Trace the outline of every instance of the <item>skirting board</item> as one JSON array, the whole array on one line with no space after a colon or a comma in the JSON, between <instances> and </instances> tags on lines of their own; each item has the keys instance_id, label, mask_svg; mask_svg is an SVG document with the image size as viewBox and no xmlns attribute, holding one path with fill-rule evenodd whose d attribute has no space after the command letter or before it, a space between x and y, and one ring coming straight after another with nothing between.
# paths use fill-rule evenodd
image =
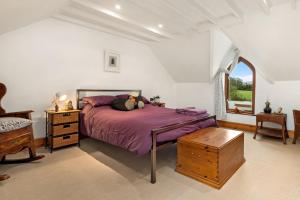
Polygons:
<instances>
[{"instance_id":1,"label":"skirting board","mask_svg":"<svg viewBox=\"0 0 300 200\"><path fill-rule=\"evenodd\" d=\"M218 120L218 125L221 127L232 129L240 130L254 133L256 129L256 126L255 125L239 123L235 122L224 121L222 120ZM289 136L293 138L294 136L294 131L290 130L288 130L288 132ZM272 129L271 127L270 129Z\"/></svg>"}]
</instances>

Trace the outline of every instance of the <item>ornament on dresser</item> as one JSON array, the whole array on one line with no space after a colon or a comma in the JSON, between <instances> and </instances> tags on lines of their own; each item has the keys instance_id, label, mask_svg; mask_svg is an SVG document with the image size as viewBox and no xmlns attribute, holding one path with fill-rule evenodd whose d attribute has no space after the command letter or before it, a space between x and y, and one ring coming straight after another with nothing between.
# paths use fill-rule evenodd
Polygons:
<instances>
[{"instance_id":1,"label":"ornament on dresser","mask_svg":"<svg viewBox=\"0 0 300 200\"><path fill-rule=\"evenodd\" d=\"M64 109L66 111L74 110L74 108L71 100L67 100L66 102L65 100Z\"/></svg>"},{"instance_id":2,"label":"ornament on dresser","mask_svg":"<svg viewBox=\"0 0 300 200\"><path fill-rule=\"evenodd\" d=\"M265 103L266 107L264 109L264 113L266 113L270 114L272 111L271 107L270 106L271 103L270 103L268 99Z\"/></svg>"},{"instance_id":3,"label":"ornament on dresser","mask_svg":"<svg viewBox=\"0 0 300 200\"><path fill-rule=\"evenodd\" d=\"M150 102L153 103L160 103L160 96L158 95L156 96L155 96L151 98L150 97Z\"/></svg>"},{"instance_id":4,"label":"ornament on dresser","mask_svg":"<svg viewBox=\"0 0 300 200\"><path fill-rule=\"evenodd\" d=\"M282 107L278 107L275 113L276 114L282 114L283 107L282 109Z\"/></svg>"}]
</instances>

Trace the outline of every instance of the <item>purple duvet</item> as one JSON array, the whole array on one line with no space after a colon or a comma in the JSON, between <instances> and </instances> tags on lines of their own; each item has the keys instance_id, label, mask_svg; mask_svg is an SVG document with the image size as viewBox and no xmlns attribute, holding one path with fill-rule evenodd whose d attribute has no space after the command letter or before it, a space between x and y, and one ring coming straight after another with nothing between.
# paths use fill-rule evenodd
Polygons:
<instances>
[{"instance_id":1,"label":"purple duvet","mask_svg":"<svg viewBox=\"0 0 300 200\"><path fill-rule=\"evenodd\" d=\"M141 155L145 154L151 150L151 129L158 128L190 120L197 119L197 116L190 116L176 113L175 109L164 108L150 105L151 104L146 104L144 109L138 109L126 112L114 110L109 106L93 107L87 104L82 111L81 116L81 133L88 136L123 148ZM215 125L215 121L213 119L209 119L198 123L197 124L185 126L174 130L159 134L157 138L158 143L174 140L181 136L199 129Z\"/></svg>"}]
</instances>

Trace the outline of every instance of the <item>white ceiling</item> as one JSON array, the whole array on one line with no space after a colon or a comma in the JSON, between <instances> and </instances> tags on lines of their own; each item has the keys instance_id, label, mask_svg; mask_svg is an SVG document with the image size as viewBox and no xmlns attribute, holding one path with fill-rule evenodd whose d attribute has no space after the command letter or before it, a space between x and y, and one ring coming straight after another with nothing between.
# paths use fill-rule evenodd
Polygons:
<instances>
[{"instance_id":1,"label":"white ceiling","mask_svg":"<svg viewBox=\"0 0 300 200\"><path fill-rule=\"evenodd\" d=\"M112 30L145 41L161 41L165 39L172 39L179 35L184 35L191 32L198 33L202 33L209 30L212 26L229 27L242 21L242 14L234 0L72 0L70 5L61 10L55 17L61 19L75 23L85 24L87 26L96 26L101 29ZM122 5L120 10L115 9L116 4ZM164 28L160 29L157 24L163 24Z\"/></svg>"},{"instance_id":2,"label":"white ceiling","mask_svg":"<svg viewBox=\"0 0 300 200\"><path fill-rule=\"evenodd\" d=\"M0 0L0 35L7 32L30 24L35 22L49 17L60 10L60 9L68 4L69 0Z\"/></svg>"},{"instance_id":3,"label":"white ceiling","mask_svg":"<svg viewBox=\"0 0 300 200\"><path fill-rule=\"evenodd\" d=\"M119 35L145 43L150 46L161 62L177 82L200 82L209 80L210 42L208 31L217 27L224 31L238 47L255 57L276 80L300 79L296 72L291 75L282 74L283 71L297 70L296 66L299 47L295 44L299 43L300 23L299 9L297 8L298 0L21 0L0 0L0 34L51 16L55 18L99 30ZM116 4L121 6L120 11L115 8ZM159 28L157 24L163 24L163 28Z\"/></svg>"}]
</instances>

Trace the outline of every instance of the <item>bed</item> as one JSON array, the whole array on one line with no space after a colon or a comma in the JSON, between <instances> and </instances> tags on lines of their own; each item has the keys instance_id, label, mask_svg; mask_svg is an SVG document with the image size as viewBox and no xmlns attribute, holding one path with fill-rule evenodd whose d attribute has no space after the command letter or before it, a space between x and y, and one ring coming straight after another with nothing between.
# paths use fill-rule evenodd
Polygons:
<instances>
[{"instance_id":1,"label":"bed","mask_svg":"<svg viewBox=\"0 0 300 200\"><path fill-rule=\"evenodd\" d=\"M160 107L149 104L145 104L144 109L138 109L126 112L112 109L109 105L94 107L88 104L82 104L83 97L88 96L92 96L93 93L98 94L116 94L134 92L138 92L141 96L142 92L141 90L105 90L77 89L77 108L81 109L80 120L80 130L81 134L119 147L135 153L138 155L144 155L151 152L151 183L156 183L156 158L157 150L169 144L175 143L178 138L184 135L195 131L199 129L213 126L217 126L215 116L190 116L176 113L174 109Z\"/></svg>"}]
</instances>

